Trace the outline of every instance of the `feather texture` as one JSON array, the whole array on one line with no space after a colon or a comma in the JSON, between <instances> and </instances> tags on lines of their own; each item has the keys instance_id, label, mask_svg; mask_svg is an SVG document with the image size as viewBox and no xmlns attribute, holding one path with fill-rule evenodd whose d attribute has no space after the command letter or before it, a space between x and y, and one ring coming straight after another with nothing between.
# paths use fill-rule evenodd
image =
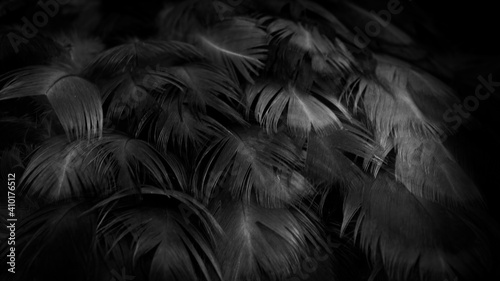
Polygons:
<instances>
[{"instance_id":1,"label":"feather texture","mask_svg":"<svg viewBox=\"0 0 500 281\"><path fill-rule=\"evenodd\" d=\"M300 264L300 260L308 251L308 244L318 245L322 243L321 237L316 227L304 213L297 209L267 209L250 202L222 198L221 202L213 207L215 217L220 223L225 235L217 242L217 255L220 260L226 261L222 266L224 280L255 280L263 277L272 280L283 279L293 273Z\"/></svg>"},{"instance_id":2,"label":"feather texture","mask_svg":"<svg viewBox=\"0 0 500 281\"><path fill-rule=\"evenodd\" d=\"M98 206L106 211L106 216L102 218L102 222L98 229L99 236L107 240L111 247L110 251L120 242L128 236L132 237L129 256L135 269L140 264L145 264L150 280L180 279L185 280L220 280L221 275L216 258L212 251L213 235L218 225L214 225L215 221L205 209L189 197L180 192L166 191L152 187L147 187L142 190L144 197L140 202L135 201L130 195L115 196L102 202Z\"/></svg>"},{"instance_id":3,"label":"feather texture","mask_svg":"<svg viewBox=\"0 0 500 281\"><path fill-rule=\"evenodd\" d=\"M237 134L231 134L219 140L207 149L200 163L208 163L204 169L197 167L199 178L196 183L203 200L213 197L217 187L221 184L223 189L228 189L234 198L249 202L255 195L258 203L267 206L278 207L288 203L293 203L313 191L313 187L301 173L302 162L301 151L286 135L270 135L265 137L263 132L257 137L250 130ZM254 132L259 132L259 128L253 128Z\"/></svg>"},{"instance_id":4,"label":"feather texture","mask_svg":"<svg viewBox=\"0 0 500 281\"><path fill-rule=\"evenodd\" d=\"M0 92L0 101L2 100L33 96L45 96L49 102L60 123L69 139L85 137L88 139L102 135L103 117L102 104L98 88L90 82L78 76L69 73L63 69L54 67L29 67L4 78L9 81Z\"/></svg>"},{"instance_id":5,"label":"feather texture","mask_svg":"<svg viewBox=\"0 0 500 281\"><path fill-rule=\"evenodd\" d=\"M312 132L323 135L343 127L341 119L345 119L350 117L347 110L332 93L315 89L310 92L305 91L291 84L282 84L273 82L261 81L248 88L246 92L248 104L252 106L256 120L264 127L267 132L277 132L280 121L284 123L297 135L307 135Z\"/></svg>"},{"instance_id":6,"label":"feather texture","mask_svg":"<svg viewBox=\"0 0 500 281\"><path fill-rule=\"evenodd\" d=\"M240 18L236 18L232 20L223 22L215 26L213 31L211 31L206 35L200 35L198 39L203 49L212 59L220 65L225 67L234 81L238 81L238 74L244 77L245 81L253 82L252 76L258 75L260 69L264 68L264 62L267 57L267 46L268 40L266 32L260 28L255 20Z\"/></svg>"},{"instance_id":7,"label":"feather texture","mask_svg":"<svg viewBox=\"0 0 500 281\"><path fill-rule=\"evenodd\" d=\"M478 127L477 116L488 131L494 117L496 79L492 68L465 76L459 73L463 60L455 59L461 46L450 46L417 8L421 3L333 0L211 0L133 1L129 0L23 1L1 1L0 16L0 178L7 182L8 193L0 193L0 223L17 227L0 228L0 262L10 270L0 270L0 280L11 280L14 269L16 281L234 280L253 281L339 280L444 281L495 279L499 259L498 224L488 217L496 201L487 177L495 175L498 156L494 138ZM14 250L17 268L11 268L11 254ZM467 33L461 33L460 42L467 42ZM452 116L463 105L467 111Z\"/></svg>"}]
</instances>

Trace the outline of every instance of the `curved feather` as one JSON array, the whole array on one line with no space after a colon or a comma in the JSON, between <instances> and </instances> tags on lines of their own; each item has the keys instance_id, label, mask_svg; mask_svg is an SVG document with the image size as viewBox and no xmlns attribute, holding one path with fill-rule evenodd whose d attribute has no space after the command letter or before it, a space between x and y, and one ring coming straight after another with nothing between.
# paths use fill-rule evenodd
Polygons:
<instances>
[{"instance_id":1,"label":"curved feather","mask_svg":"<svg viewBox=\"0 0 500 281\"><path fill-rule=\"evenodd\" d=\"M401 61L387 56L376 56L378 63L375 70L374 78L361 77L356 79L344 96L353 101L354 112L364 112L369 124L373 129L375 138L385 151L380 157L385 158L388 152L394 147L400 150L405 150L404 144L397 143L405 137L410 136L418 138L432 139L437 140L452 131L443 119L443 115L451 104L457 100L450 88L436 78Z\"/></svg>"},{"instance_id":2,"label":"curved feather","mask_svg":"<svg viewBox=\"0 0 500 281\"><path fill-rule=\"evenodd\" d=\"M306 136L313 131L318 134L323 135L343 127L342 119L350 118L348 111L329 90L313 89L309 92L305 91L290 83L286 84L281 84L274 81L260 81L257 83L247 88L246 93L248 102L254 112L256 120L269 132L276 132L280 121L285 123L295 134Z\"/></svg>"},{"instance_id":3,"label":"curved feather","mask_svg":"<svg viewBox=\"0 0 500 281\"><path fill-rule=\"evenodd\" d=\"M283 134L266 136L263 132L259 133L260 129L254 128L231 134L214 142L204 152L197 168L198 179L195 185L198 191L199 196L204 196L202 200L207 201L213 197L218 187L229 191L235 199L241 199L247 202L255 195L259 204L266 206L280 206L296 202L313 191L313 187L301 173L303 162L300 149L294 144L290 138Z\"/></svg>"},{"instance_id":4,"label":"curved feather","mask_svg":"<svg viewBox=\"0 0 500 281\"><path fill-rule=\"evenodd\" d=\"M100 203L99 207L107 211L97 231L102 239L111 239L108 252L126 237L131 235L132 239L129 243L132 251L129 253L134 269L140 265L145 266L148 280L221 280L221 275L218 264L212 249L214 231L218 226L207 210L183 193L158 189L150 186L144 190L143 199L138 202L129 196L125 195L114 196Z\"/></svg>"},{"instance_id":5,"label":"curved feather","mask_svg":"<svg viewBox=\"0 0 500 281\"><path fill-rule=\"evenodd\" d=\"M182 80L183 94L180 99L194 109L202 113L206 113L209 107L217 112L229 118L232 122L244 124L246 123L235 109L241 105L241 95L236 84L217 68L209 64L203 63L189 65L172 67L166 70L176 77L180 82Z\"/></svg>"},{"instance_id":6,"label":"curved feather","mask_svg":"<svg viewBox=\"0 0 500 281\"><path fill-rule=\"evenodd\" d=\"M260 20L267 24L268 31L275 41L275 44L282 45L279 56L285 60L286 66L294 68L299 67L307 60L306 54L308 55L312 70L323 75L328 75L354 72L357 64L352 55L347 49L343 42L334 37L330 38L326 36L315 26L311 27L298 23L282 19L274 19L270 17L264 17Z\"/></svg>"},{"instance_id":7,"label":"curved feather","mask_svg":"<svg viewBox=\"0 0 500 281\"><path fill-rule=\"evenodd\" d=\"M175 157L171 154L161 154L153 147L148 143L139 139L130 138L126 136L113 134L106 134L100 141L93 143L93 150L98 154L94 161L98 164L100 168L106 170L111 169L115 174L118 187L122 189L135 188L142 184L152 184L165 189L184 189L186 186L186 176L183 167Z\"/></svg>"},{"instance_id":8,"label":"curved feather","mask_svg":"<svg viewBox=\"0 0 500 281\"><path fill-rule=\"evenodd\" d=\"M138 185L150 182L167 189L172 188L185 188L185 178L182 168L173 157L165 158L148 144L142 141L118 135L105 135L102 139L91 142L83 141L68 142L62 138L54 138L49 140L32 156L20 183L24 191L29 197L49 203L66 199L82 197L99 197L121 189L135 189ZM148 176L147 182L144 178L144 174Z\"/></svg>"},{"instance_id":9,"label":"curved feather","mask_svg":"<svg viewBox=\"0 0 500 281\"><path fill-rule=\"evenodd\" d=\"M216 253L221 263L224 280L232 281L241 280L257 280L263 277L272 280L282 280L296 272L302 259L308 254L309 245L323 245L321 236L316 226L316 221L297 208L284 209L267 209L254 203L231 199L227 200L222 197L220 204L214 203L212 208L215 217L219 222L225 234L221 239L217 241Z\"/></svg>"},{"instance_id":10,"label":"curved feather","mask_svg":"<svg viewBox=\"0 0 500 281\"><path fill-rule=\"evenodd\" d=\"M20 183L22 190L28 197L47 203L60 201L66 199L87 196L96 196L102 192L99 187L103 188L109 185L109 179L104 170L99 170L91 159L97 155L92 150L91 143L87 141L79 141L69 142L65 139L60 137L55 137L45 142L34 154L31 158L21 179Z\"/></svg>"},{"instance_id":11,"label":"curved feather","mask_svg":"<svg viewBox=\"0 0 500 281\"><path fill-rule=\"evenodd\" d=\"M146 42L135 42L116 47L102 54L86 71L88 75L97 79L107 79L102 84L104 99L111 101L107 114L110 119L120 121L126 119L133 135L138 133L136 126L141 127L147 118L148 111L156 106L161 109L167 100L171 101L171 106L187 103L190 109L197 114L205 115L208 110L216 110L233 121L245 123L233 107L237 106L240 102L239 92L235 84L219 69L203 61L201 54L188 44L177 42L168 42L148 41ZM135 120L129 119L135 116ZM130 122L134 120L137 124Z\"/></svg>"},{"instance_id":12,"label":"curved feather","mask_svg":"<svg viewBox=\"0 0 500 281\"><path fill-rule=\"evenodd\" d=\"M214 137L220 137L226 134L227 130L225 126L218 120L208 115L193 110L176 99L175 94L162 96L157 98L157 103L159 103L159 108L151 109L143 119L139 127L140 130L147 130L149 135L163 151L167 151L171 145L178 148L184 153L192 149L197 150L203 146Z\"/></svg>"},{"instance_id":13,"label":"curved feather","mask_svg":"<svg viewBox=\"0 0 500 281\"><path fill-rule=\"evenodd\" d=\"M103 120L103 113L99 90L94 84L82 78L67 72L64 68L40 66L38 67L31 67L20 70L6 77L7 83L0 91L0 101L2 100L32 96L45 96L48 100L60 123L69 139L85 138L89 139L94 137L98 137L102 135Z\"/></svg>"},{"instance_id":14,"label":"curved feather","mask_svg":"<svg viewBox=\"0 0 500 281\"><path fill-rule=\"evenodd\" d=\"M208 55L212 59L227 70L233 80L238 82L238 74L242 76L248 82L253 83L252 76L259 75L259 70L265 66L264 62L267 58L267 34L264 30L260 28L256 21L249 18L235 18L229 21L225 21L213 27L205 34L199 34L198 40L202 48Z\"/></svg>"}]
</instances>

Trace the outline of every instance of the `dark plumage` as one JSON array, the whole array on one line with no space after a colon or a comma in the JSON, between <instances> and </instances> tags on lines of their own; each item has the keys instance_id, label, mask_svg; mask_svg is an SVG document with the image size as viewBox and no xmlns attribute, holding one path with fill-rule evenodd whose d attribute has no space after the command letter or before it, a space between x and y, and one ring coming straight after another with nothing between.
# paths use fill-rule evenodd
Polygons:
<instances>
[{"instance_id":1,"label":"dark plumage","mask_svg":"<svg viewBox=\"0 0 500 281\"><path fill-rule=\"evenodd\" d=\"M456 139L478 123L471 115L463 116L449 110L465 101L460 87L470 87L468 79L456 82L458 62L440 51L446 45L413 3L389 1L377 15L362 4L349 1L278 0L274 1L247 0L231 1L198 0L176 1L41 1L2 1L0 17L0 90L1 220L8 226L7 173L16 173L16 274L8 273L9 229L0 227L1 280L151 280L244 280L481 280L498 271L498 230L490 211L489 187L463 164L463 147ZM497 155L497 148L491 145L491 155Z\"/></svg>"}]
</instances>

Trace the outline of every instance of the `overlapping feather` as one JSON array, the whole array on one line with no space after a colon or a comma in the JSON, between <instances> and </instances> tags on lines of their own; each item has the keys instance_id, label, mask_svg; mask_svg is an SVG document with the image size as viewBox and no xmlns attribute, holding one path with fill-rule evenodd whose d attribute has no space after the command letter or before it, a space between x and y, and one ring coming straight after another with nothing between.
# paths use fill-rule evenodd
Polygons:
<instances>
[{"instance_id":1,"label":"overlapping feather","mask_svg":"<svg viewBox=\"0 0 500 281\"><path fill-rule=\"evenodd\" d=\"M219 222L225 234L217 243L216 253L221 263L224 280L232 281L241 280L257 280L264 278L271 280L282 280L296 272L302 261L309 251L309 244L320 248L325 246L319 231L312 218L299 209L291 208L267 209L253 202L246 202L242 200L236 200L222 195L214 201L213 208L214 216Z\"/></svg>"},{"instance_id":2,"label":"overlapping feather","mask_svg":"<svg viewBox=\"0 0 500 281\"><path fill-rule=\"evenodd\" d=\"M277 207L294 203L313 192L313 187L302 174L303 160L301 156L301 149L295 145L289 137L283 134L273 135L267 135L258 128L245 129L247 130L231 134L212 143L204 152L197 168L198 179L195 185L202 200L208 201L219 188L226 190L237 200L249 201L255 196L258 203L264 206Z\"/></svg>"}]
</instances>

